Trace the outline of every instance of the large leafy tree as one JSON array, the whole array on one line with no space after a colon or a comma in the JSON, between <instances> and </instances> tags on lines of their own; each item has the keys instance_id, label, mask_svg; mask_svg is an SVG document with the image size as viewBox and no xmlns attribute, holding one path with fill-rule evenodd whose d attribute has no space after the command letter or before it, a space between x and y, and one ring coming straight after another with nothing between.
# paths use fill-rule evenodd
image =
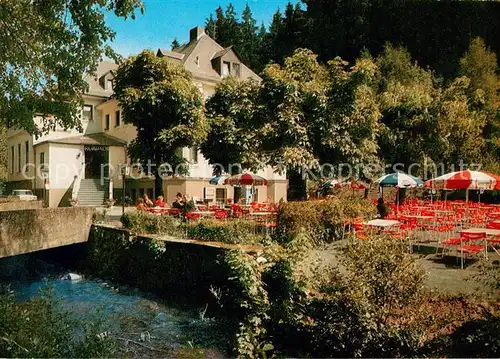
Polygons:
<instances>
[{"instance_id":1,"label":"large leafy tree","mask_svg":"<svg viewBox=\"0 0 500 359\"><path fill-rule=\"evenodd\" d=\"M206 103L206 113L210 126L210 130L206 140L200 147L203 154L214 167L216 176L222 172L236 172L239 163L243 169L256 169L260 168L259 123L254 119L260 105L258 101L259 89L259 84L252 80L241 81L233 77L228 77L217 85L216 92Z\"/></svg>"},{"instance_id":2,"label":"large leafy tree","mask_svg":"<svg viewBox=\"0 0 500 359\"><path fill-rule=\"evenodd\" d=\"M428 129L431 134L427 145L429 156L436 162L440 162L447 166L458 165L461 161L465 164L478 164L484 156L486 147L482 134L487 120L488 112L484 104L484 98L479 94L471 91L470 80L466 77L459 77L446 87L440 88L434 99L430 110L433 120Z\"/></svg>"},{"instance_id":3,"label":"large leafy tree","mask_svg":"<svg viewBox=\"0 0 500 359\"><path fill-rule=\"evenodd\" d=\"M32 119L36 113L44 118L42 131L52 129L57 125L65 127L78 127L82 95L88 87L83 77L93 72L103 55L117 57L107 43L113 39L115 34L105 21L105 13L110 11L121 17L134 17L134 10L142 7L142 0L93 0L85 1L63 0L2 0L0 5L0 118L10 126L19 126L33 133L40 131Z\"/></svg>"},{"instance_id":4,"label":"large leafy tree","mask_svg":"<svg viewBox=\"0 0 500 359\"><path fill-rule=\"evenodd\" d=\"M500 161L500 78L496 54L486 47L485 43L481 38L477 38L471 41L468 51L467 51L460 61L460 74L467 77L471 80L471 88L475 93L476 96L483 97L487 112L486 124L484 128L483 134L486 141L488 152L486 160L488 166L493 171L499 171L500 167L498 164Z\"/></svg>"},{"instance_id":5,"label":"large leafy tree","mask_svg":"<svg viewBox=\"0 0 500 359\"><path fill-rule=\"evenodd\" d=\"M378 57L377 62L380 69L380 78L378 84L378 94L382 117L381 131L379 138L380 154L387 164L403 164L403 169L410 170L411 164L418 164L411 170L420 169L419 173L413 171L413 175L424 175L425 164L435 164L438 171L445 172L462 162L466 164L476 163L486 149L483 134L488 115L488 109L483 92L476 91L467 77L460 77L445 85L438 82L430 71L423 69L411 60L409 53L404 49L387 45L383 53Z\"/></svg>"},{"instance_id":6,"label":"large leafy tree","mask_svg":"<svg viewBox=\"0 0 500 359\"><path fill-rule=\"evenodd\" d=\"M310 135L317 133L313 128L324 123L327 100L327 70L317 62L315 54L308 50L300 49L286 59L283 66L276 64L267 66L263 73L263 79L260 99L263 103L263 108L257 119L262 121L262 131L261 135L262 147L266 157L266 162L275 167L285 167L288 173L289 181L289 199L296 199L305 197L306 188L302 173L304 168L316 168L319 164L315 151L314 142Z\"/></svg>"},{"instance_id":7,"label":"large leafy tree","mask_svg":"<svg viewBox=\"0 0 500 359\"><path fill-rule=\"evenodd\" d=\"M381 115L376 93L373 87L378 75L378 68L370 56L359 58L353 66L338 58L328 63L329 76L327 113L324 124L315 124L315 151L321 163L359 165L365 165L378 162L377 155L378 146L377 142L380 126L379 122Z\"/></svg>"},{"instance_id":8,"label":"large leafy tree","mask_svg":"<svg viewBox=\"0 0 500 359\"><path fill-rule=\"evenodd\" d=\"M155 187L156 193L161 193L161 175L183 162L177 151L179 148L197 145L205 139L208 128L206 119L204 115L202 95L193 81L191 74L178 64L172 63L165 58L157 57L150 51L146 50L134 57L130 57L121 64L117 71L115 79L115 94L123 109L124 122L132 124L137 128L137 136L129 148L129 153L132 158L139 160L144 164L149 161L156 166L152 169L155 176ZM166 163L172 168L159 166Z\"/></svg>"},{"instance_id":9,"label":"large leafy tree","mask_svg":"<svg viewBox=\"0 0 500 359\"><path fill-rule=\"evenodd\" d=\"M382 53L377 59L377 64L380 70L380 80L378 85L380 109L383 115L379 140L380 156L389 164L403 164L406 169L413 163L423 163L427 158L429 137L434 126L429 108L432 104L435 93L433 74L423 69L413 62L409 53L404 48L397 48L387 45Z\"/></svg>"}]
</instances>

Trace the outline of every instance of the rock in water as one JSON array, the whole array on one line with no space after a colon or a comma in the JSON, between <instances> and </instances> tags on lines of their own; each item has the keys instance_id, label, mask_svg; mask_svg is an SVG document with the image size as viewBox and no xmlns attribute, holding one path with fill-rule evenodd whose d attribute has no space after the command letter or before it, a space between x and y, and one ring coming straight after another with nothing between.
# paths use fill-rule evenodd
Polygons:
<instances>
[{"instance_id":1,"label":"rock in water","mask_svg":"<svg viewBox=\"0 0 500 359\"><path fill-rule=\"evenodd\" d=\"M69 273L67 277L68 280L75 281L80 280L83 278L79 275L74 273Z\"/></svg>"},{"instance_id":2,"label":"rock in water","mask_svg":"<svg viewBox=\"0 0 500 359\"><path fill-rule=\"evenodd\" d=\"M167 319L167 315L165 313L161 312L156 316L157 321L158 320L163 321Z\"/></svg>"}]
</instances>

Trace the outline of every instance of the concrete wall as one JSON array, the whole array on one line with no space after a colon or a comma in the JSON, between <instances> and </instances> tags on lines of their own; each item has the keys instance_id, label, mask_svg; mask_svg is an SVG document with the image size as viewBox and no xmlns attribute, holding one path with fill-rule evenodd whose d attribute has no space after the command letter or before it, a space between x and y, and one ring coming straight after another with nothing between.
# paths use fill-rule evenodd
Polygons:
<instances>
[{"instance_id":1,"label":"concrete wall","mask_svg":"<svg viewBox=\"0 0 500 359\"><path fill-rule=\"evenodd\" d=\"M0 211L9 211L20 210L35 209L39 209L43 208L43 202L41 201L29 201L11 200L13 201L0 202Z\"/></svg>"},{"instance_id":2,"label":"concrete wall","mask_svg":"<svg viewBox=\"0 0 500 359\"><path fill-rule=\"evenodd\" d=\"M54 208L8 211L0 212L0 258L15 255L33 252L87 241L89 235L94 209L87 207L75 207L73 208Z\"/></svg>"},{"instance_id":3,"label":"concrete wall","mask_svg":"<svg viewBox=\"0 0 500 359\"><path fill-rule=\"evenodd\" d=\"M122 176L120 175L119 168L120 165L127 163L126 149L123 147L113 146L109 146L109 151L110 176L112 178L114 187L122 189Z\"/></svg>"},{"instance_id":4,"label":"concrete wall","mask_svg":"<svg viewBox=\"0 0 500 359\"><path fill-rule=\"evenodd\" d=\"M84 157L85 153L83 144L79 146L50 143L49 146L50 159L48 163L49 165L49 207L58 207L62 199L73 183L76 177L83 169L85 161Z\"/></svg>"}]
</instances>

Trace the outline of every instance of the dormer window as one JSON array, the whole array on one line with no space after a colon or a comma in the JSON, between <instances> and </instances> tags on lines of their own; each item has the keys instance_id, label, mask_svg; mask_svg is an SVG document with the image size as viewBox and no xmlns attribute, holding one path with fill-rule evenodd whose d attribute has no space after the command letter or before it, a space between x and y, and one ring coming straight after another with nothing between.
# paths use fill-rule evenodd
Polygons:
<instances>
[{"instance_id":1,"label":"dormer window","mask_svg":"<svg viewBox=\"0 0 500 359\"><path fill-rule=\"evenodd\" d=\"M223 61L222 66L221 76L224 77L226 77L230 75L231 64L229 62Z\"/></svg>"},{"instance_id":2,"label":"dormer window","mask_svg":"<svg viewBox=\"0 0 500 359\"><path fill-rule=\"evenodd\" d=\"M106 82L106 90L109 91L113 90L113 79L107 79Z\"/></svg>"},{"instance_id":3,"label":"dormer window","mask_svg":"<svg viewBox=\"0 0 500 359\"><path fill-rule=\"evenodd\" d=\"M238 63L232 63L232 70L231 72L232 76L239 77L240 77L240 64Z\"/></svg>"}]
</instances>

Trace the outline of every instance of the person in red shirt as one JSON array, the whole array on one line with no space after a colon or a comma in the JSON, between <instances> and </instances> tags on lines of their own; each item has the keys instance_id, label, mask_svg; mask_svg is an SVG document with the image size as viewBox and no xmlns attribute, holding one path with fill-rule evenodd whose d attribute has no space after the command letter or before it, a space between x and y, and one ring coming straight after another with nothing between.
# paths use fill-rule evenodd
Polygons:
<instances>
[{"instance_id":1,"label":"person in red shirt","mask_svg":"<svg viewBox=\"0 0 500 359\"><path fill-rule=\"evenodd\" d=\"M140 211L145 210L144 200L141 197L138 201L137 210Z\"/></svg>"},{"instance_id":2,"label":"person in red shirt","mask_svg":"<svg viewBox=\"0 0 500 359\"><path fill-rule=\"evenodd\" d=\"M154 203L155 207L165 207L164 197L160 195Z\"/></svg>"}]
</instances>

